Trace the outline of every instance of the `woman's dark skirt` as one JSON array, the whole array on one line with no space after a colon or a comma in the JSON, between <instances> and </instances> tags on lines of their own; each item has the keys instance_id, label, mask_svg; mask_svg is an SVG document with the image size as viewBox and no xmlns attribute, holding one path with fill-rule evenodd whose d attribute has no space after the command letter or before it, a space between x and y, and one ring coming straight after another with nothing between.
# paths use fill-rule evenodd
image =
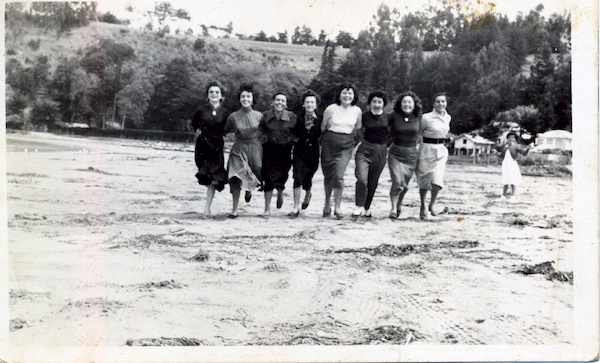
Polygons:
<instances>
[{"instance_id":1,"label":"woman's dark skirt","mask_svg":"<svg viewBox=\"0 0 600 363\"><path fill-rule=\"evenodd\" d=\"M263 145L263 153L262 176L264 184L264 191L271 191L274 189L284 189L289 175L289 171L292 165L292 157L291 153L292 149L292 144L276 144L268 142Z\"/></svg>"},{"instance_id":2,"label":"woman's dark skirt","mask_svg":"<svg viewBox=\"0 0 600 363\"><path fill-rule=\"evenodd\" d=\"M353 150L356 144L354 134L344 134L327 131L323 137L321 155L321 165L324 176L324 183L326 187L335 188L343 188L344 174L351 158Z\"/></svg>"},{"instance_id":3,"label":"woman's dark skirt","mask_svg":"<svg viewBox=\"0 0 600 363\"><path fill-rule=\"evenodd\" d=\"M415 171L417 165L418 153L416 146L405 147L394 144L389 148L388 163L392 184L390 194L392 195L396 195L407 187Z\"/></svg>"},{"instance_id":4,"label":"woman's dark skirt","mask_svg":"<svg viewBox=\"0 0 600 363\"><path fill-rule=\"evenodd\" d=\"M201 135L196 139L195 150L195 162L198 169L196 176L200 185L207 185L215 184L215 190L222 191L227 181L227 174L224 165L223 140L221 136L215 137L208 137Z\"/></svg>"},{"instance_id":5,"label":"woman's dark skirt","mask_svg":"<svg viewBox=\"0 0 600 363\"><path fill-rule=\"evenodd\" d=\"M294 188L301 188L305 190L310 190L312 187L312 180L314 175L318 169L320 152L318 144L308 145L298 143L294 146L293 159L293 170Z\"/></svg>"}]
</instances>

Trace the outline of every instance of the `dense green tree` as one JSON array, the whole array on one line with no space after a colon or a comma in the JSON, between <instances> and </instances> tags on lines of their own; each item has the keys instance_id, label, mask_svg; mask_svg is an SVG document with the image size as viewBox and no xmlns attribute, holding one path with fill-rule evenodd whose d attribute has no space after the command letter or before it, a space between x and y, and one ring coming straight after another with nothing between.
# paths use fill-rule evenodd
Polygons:
<instances>
[{"instance_id":1,"label":"dense green tree","mask_svg":"<svg viewBox=\"0 0 600 363\"><path fill-rule=\"evenodd\" d=\"M325 45L325 43L327 40L327 36L324 30L321 30L321 31L318 36L318 37L314 43L316 45L321 46Z\"/></svg>"},{"instance_id":2,"label":"dense green tree","mask_svg":"<svg viewBox=\"0 0 600 363\"><path fill-rule=\"evenodd\" d=\"M314 43L315 41L313 34L312 36L312 31L309 26L303 25L301 29L298 25L295 29L291 39L292 44L303 44L310 45Z\"/></svg>"},{"instance_id":3,"label":"dense green tree","mask_svg":"<svg viewBox=\"0 0 600 363\"><path fill-rule=\"evenodd\" d=\"M59 115L58 108L57 104L47 99L42 99L34 102L29 116L29 120L31 124L37 129L43 130L52 129L56 127L56 123L59 119Z\"/></svg>"},{"instance_id":4,"label":"dense green tree","mask_svg":"<svg viewBox=\"0 0 600 363\"><path fill-rule=\"evenodd\" d=\"M148 109L150 100L154 91L154 87L148 74L143 69L136 72L132 69L130 71L133 75L131 81L122 88L116 95L119 111L119 115L121 119L121 128L125 129L127 125L137 128L143 127L144 117Z\"/></svg>"},{"instance_id":5,"label":"dense green tree","mask_svg":"<svg viewBox=\"0 0 600 363\"><path fill-rule=\"evenodd\" d=\"M268 38L265 32L261 30L254 38L254 40L258 41L262 41L264 42L268 41Z\"/></svg>"},{"instance_id":6,"label":"dense green tree","mask_svg":"<svg viewBox=\"0 0 600 363\"><path fill-rule=\"evenodd\" d=\"M100 93L96 95L99 98L95 101L99 108L93 110L103 116L103 121L102 126L103 128L108 117L115 123L117 107L117 101L116 96L126 82L122 70L125 63L136 58L132 47L127 44L114 42L112 39L107 38L101 40L98 44L88 47L84 56L81 62L82 67L86 72L94 74L98 76L101 82Z\"/></svg>"},{"instance_id":7,"label":"dense green tree","mask_svg":"<svg viewBox=\"0 0 600 363\"><path fill-rule=\"evenodd\" d=\"M282 33L281 32L277 33L277 42L287 44L288 42L288 35L287 30Z\"/></svg>"},{"instance_id":8,"label":"dense green tree","mask_svg":"<svg viewBox=\"0 0 600 363\"><path fill-rule=\"evenodd\" d=\"M160 3L156 4L152 13L156 18L159 24L159 31L163 30L165 26L165 21L168 19L173 19L190 20L191 18L188 12L184 9L177 9L172 6L169 2L165 1L161 1Z\"/></svg>"},{"instance_id":9,"label":"dense green tree","mask_svg":"<svg viewBox=\"0 0 600 363\"><path fill-rule=\"evenodd\" d=\"M154 92L150 98L149 105L146 116L148 121L148 126L152 129L166 131L187 131L187 121L191 116L197 105L197 95L202 94L201 83L196 80L189 64L184 58L175 58L168 64L160 81L154 87Z\"/></svg>"},{"instance_id":10,"label":"dense green tree","mask_svg":"<svg viewBox=\"0 0 600 363\"><path fill-rule=\"evenodd\" d=\"M350 33L344 31L340 31L336 38L336 44L344 48L349 48L353 45L355 40L354 39Z\"/></svg>"},{"instance_id":11,"label":"dense green tree","mask_svg":"<svg viewBox=\"0 0 600 363\"><path fill-rule=\"evenodd\" d=\"M552 86L553 93L555 97L554 111L556 115L557 119L555 126L557 128L572 131L572 103L571 64L571 55L565 52L558 57L558 63L555 68L554 79Z\"/></svg>"},{"instance_id":12,"label":"dense green tree","mask_svg":"<svg viewBox=\"0 0 600 363\"><path fill-rule=\"evenodd\" d=\"M333 74L335 70L335 60L336 56L335 51L336 46L332 42L328 41L325 44L324 49L322 54L320 72L321 73L320 78L329 78L329 75Z\"/></svg>"},{"instance_id":13,"label":"dense green tree","mask_svg":"<svg viewBox=\"0 0 600 363\"><path fill-rule=\"evenodd\" d=\"M48 56L43 55L36 58L32 66L28 67L24 67L18 60L12 59L7 62L6 70L7 84L11 86L14 90L22 93L28 97L31 101L35 100L41 92L45 92L49 77L50 77L50 68Z\"/></svg>"},{"instance_id":14,"label":"dense green tree","mask_svg":"<svg viewBox=\"0 0 600 363\"><path fill-rule=\"evenodd\" d=\"M29 101L26 95L20 92L7 92L6 109L6 115L21 115L24 109L29 105Z\"/></svg>"},{"instance_id":15,"label":"dense green tree","mask_svg":"<svg viewBox=\"0 0 600 363\"><path fill-rule=\"evenodd\" d=\"M54 101L58 103L59 112L62 121L69 122L73 117L73 98L75 89L76 75L76 71L80 67L79 63L75 58L69 59L62 57L59 61L49 85L49 94Z\"/></svg>"},{"instance_id":16,"label":"dense green tree","mask_svg":"<svg viewBox=\"0 0 600 363\"><path fill-rule=\"evenodd\" d=\"M533 135L544 130L543 122L539 110L535 107L531 105L526 106L522 105L498 113L491 124L497 124L500 126L504 126L510 123L517 123L528 132L532 133Z\"/></svg>"},{"instance_id":17,"label":"dense green tree","mask_svg":"<svg viewBox=\"0 0 600 363\"><path fill-rule=\"evenodd\" d=\"M46 29L56 31L57 39L73 28L87 25L91 19L97 18L96 11L96 2L34 2L30 5L36 14L28 17L33 23Z\"/></svg>"},{"instance_id":18,"label":"dense green tree","mask_svg":"<svg viewBox=\"0 0 600 363\"><path fill-rule=\"evenodd\" d=\"M370 70L372 65L371 50L371 37L368 31L364 30L359 33L354 46L349 51L345 59L340 66L338 71L341 76L355 83L360 88L365 88L368 84L368 78L370 74Z\"/></svg>"},{"instance_id":19,"label":"dense green tree","mask_svg":"<svg viewBox=\"0 0 600 363\"><path fill-rule=\"evenodd\" d=\"M372 34L373 46L371 51L372 63L370 74L369 84L375 85L389 94L393 90L394 86L392 79L398 67L396 49L394 38L394 33L392 28L391 15L392 13L387 5L383 4L379 6L375 19L377 29L373 28Z\"/></svg>"},{"instance_id":20,"label":"dense green tree","mask_svg":"<svg viewBox=\"0 0 600 363\"><path fill-rule=\"evenodd\" d=\"M530 104L535 105L540 112L543 123L536 132L553 128L558 120L557 116L554 111L554 106L557 102L553 87L555 67L555 62L552 57L551 46L545 40L539 47L530 70L530 77L525 81L524 90L522 95L524 104Z\"/></svg>"}]
</instances>

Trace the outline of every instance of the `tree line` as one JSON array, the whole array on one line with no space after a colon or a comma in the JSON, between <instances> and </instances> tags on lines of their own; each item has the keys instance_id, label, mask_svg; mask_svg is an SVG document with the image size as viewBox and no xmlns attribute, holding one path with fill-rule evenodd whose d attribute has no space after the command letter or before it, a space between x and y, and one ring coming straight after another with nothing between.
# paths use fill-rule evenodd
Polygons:
<instances>
[{"instance_id":1,"label":"tree line","mask_svg":"<svg viewBox=\"0 0 600 363\"><path fill-rule=\"evenodd\" d=\"M73 57L59 60L55 70L51 70L47 56L39 56L25 64L9 56L6 63L7 105L7 122L28 119L31 125L53 125L55 120L70 122L84 122L96 127L114 126L169 131L185 131L191 114L203 99L202 85L212 79L219 79L230 91L224 106L232 110L238 108L238 102L231 95L241 82L253 81L262 92L257 108L269 108L271 94L277 91L287 92L291 110L300 106L295 100L308 86L323 96L322 109L326 106L336 85L344 80L355 83L363 96L376 89L384 90L391 99L404 90L413 90L423 99L425 108L431 108L433 93L444 91L449 95L449 112L453 115L452 132L459 133L477 130L483 135L493 139L502 123L517 122L533 134L551 129L571 129L571 98L570 15L553 14L545 19L542 5L511 21L505 16L490 12L479 15L457 3L442 1L416 13L403 14L385 5L379 7L369 28L361 31L356 40L343 31L338 38L347 44L321 37L324 47L319 72L314 79L307 81L301 73L289 67L278 67L273 57L265 57L261 63L198 38L193 42L187 39L166 38L143 32L135 41L105 38L84 48ZM27 25L56 30L59 37L71 27L82 26L97 18L93 6L70 2L71 11L54 2L35 12L26 12L19 3L8 3L6 7L7 31L7 55L11 56L9 39L17 39ZM297 27L291 38L294 43L310 44L310 27ZM339 60L335 51L346 44L350 47L347 58ZM172 8L164 16L187 15ZM28 43L33 48L40 45Z\"/></svg>"},{"instance_id":2,"label":"tree line","mask_svg":"<svg viewBox=\"0 0 600 363\"><path fill-rule=\"evenodd\" d=\"M479 130L483 135L494 139L502 123L517 122L525 129L533 134L551 129L572 129L571 103L571 33L570 14L552 14L547 20L542 14L544 5L539 5L526 15L520 14L514 21L492 12L467 17L463 14L476 14L472 10L461 8L459 2L442 2L423 11L403 15L385 5L380 6L370 28L361 32L339 68L334 68L335 45L325 47L320 73L310 86L318 91L327 92L331 84L347 79L366 92L375 89L381 89L393 97L404 90L412 90L422 98L425 108L432 108L432 96L438 92L447 92L449 99L449 112L453 115L452 132L459 133Z\"/></svg>"}]
</instances>

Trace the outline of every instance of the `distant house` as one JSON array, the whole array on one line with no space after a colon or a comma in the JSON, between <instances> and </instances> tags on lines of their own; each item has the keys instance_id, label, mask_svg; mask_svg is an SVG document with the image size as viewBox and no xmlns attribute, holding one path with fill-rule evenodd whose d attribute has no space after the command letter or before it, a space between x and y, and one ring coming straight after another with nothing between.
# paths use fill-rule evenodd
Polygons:
<instances>
[{"instance_id":1,"label":"distant house","mask_svg":"<svg viewBox=\"0 0 600 363\"><path fill-rule=\"evenodd\" d=\"M485 155L490 153L494 144L495 143L478 135L477 136L473 136L469 134L462 134L455 138L454 143L454 155L470 155L474 156L479 155Z\"/></svg>"},{"instance_id":2,"label":"distant house","mask_svg":"<svg viewBox=\"0 0 600 363\"><path fill-rule=\"evenodd\" d=\"M535 142L536 149L553 149L572 150L572 133L564 130L553 130L543 133L537 134Z\"/></svg>"}]
</instances>

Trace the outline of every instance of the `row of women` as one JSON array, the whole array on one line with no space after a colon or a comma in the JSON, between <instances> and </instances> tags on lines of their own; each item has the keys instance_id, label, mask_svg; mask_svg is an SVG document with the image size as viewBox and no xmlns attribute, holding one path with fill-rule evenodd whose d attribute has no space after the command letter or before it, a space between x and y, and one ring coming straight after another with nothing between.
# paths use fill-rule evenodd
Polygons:
<instances>
[{"instance_id":1,"label":"row of women","mask_svg":"<svg viewBox=\"0 0 600 363\"><path fill-rule=\"evenodd\" d=\"M356 145L360 144L355 154L356 175L355 208L352 217L371 217L371 204L382 172L387 160L392 182L390 191L391 209L389 218L399 219L403 199L408 189L409 182L415 172L420 192L420 219L426 219L429 213L436 216L435 205L436 197L444 185L443 180L448 151L444 144L449 128L451 117L446 111L447 99L444 93L434 95L434 110L423 115L421 101L417 95L410 91L400 94L394 105L392 114L383 112L388 100L385 92L375 91L368 95L368 110L364 112L357 106L358 96L356 88L350 83L340 84L335 95L335 102L327 107L322 115L317 112L320 97L310 89L301 96L302 111L297 114L287 111L287 96L281 92L274 95L271 109L262 113L253 109L256 99L256 92L251 84L243 84L237 94L241 109L231 113L222 106L224 88L217 82L211 82L206 87L208 103L200 107L193 116L192 125L196 133L195 161L198 168L197 177L199 184L208 186L204 214L209 216L215 191L222 191L228 183L234 201L230 218L237 218L241 190L245 191L245 202L250 202L253 190L263 190L265 198L264 216L269 216L273 192L277 192L277 209L283 206L283 193L290 169L292 169L294 202L290 217L298 217L301 208L306 210L311 200L312 180L320 163L324 178L325 200L322 217L334 216L339 219L344 217L341 207L345 173ZM223 135L235 133L235 140L225 169ZM427 191L431 191L429 204L426 209ZM333 194L333 211L330 205ZM301 204L302 189L305 193Z\"/></svg>"}]
</instances>

